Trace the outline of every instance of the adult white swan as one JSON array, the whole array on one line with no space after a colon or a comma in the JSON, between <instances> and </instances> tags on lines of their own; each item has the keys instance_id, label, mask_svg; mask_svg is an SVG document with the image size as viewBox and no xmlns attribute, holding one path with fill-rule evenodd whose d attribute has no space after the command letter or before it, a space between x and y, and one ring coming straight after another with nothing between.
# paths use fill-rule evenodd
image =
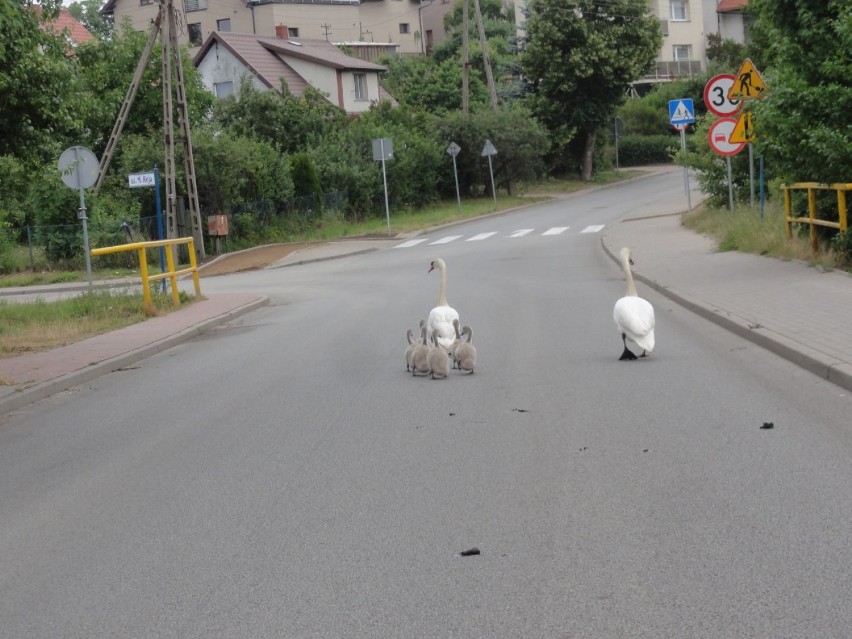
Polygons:
<instances>
[{"instance_id":1,"label":"adult white swan","mask_svg":"<svg viewBox=\"0 0 852 639\"><path fill-rule=\"evenodd\" d=\"M613 317L623 342L625 348L619 360L634 360L638 358L627 346L628 339L638 345L643 351L640 357L644 357L653 350L655 343L654 329L655 325L654 307L646 300L638 296L631 270L632 261L629 249L625 247L620 250L620 259L627 283L626 295L616 301L613 312Z\"/></svg>"},{"instance_id":2,"label":"adult white swan","mask_svg":"<svg viewBox=\"0 0 852 639\"><path fill-rule=\"evenodd\" d=\"M459 320L459 313L447 303L446 292L447 268L443 259L439 258L432 261L427 273L437 268L440 272L440 279L438 305L430 311L427 321L427 327L430 333L435 335L440 345L448 350L456 338L453 320Z\"/></svg>"}]
</instances>

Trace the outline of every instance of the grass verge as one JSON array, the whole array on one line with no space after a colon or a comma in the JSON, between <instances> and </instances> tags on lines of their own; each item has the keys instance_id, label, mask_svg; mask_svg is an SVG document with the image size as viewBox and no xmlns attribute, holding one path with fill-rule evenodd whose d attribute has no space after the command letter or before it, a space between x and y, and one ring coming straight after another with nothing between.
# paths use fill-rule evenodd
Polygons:
<instances>
[{"instance_id":1,"label":"grass verge","mask_svg":"<svg viewBox=\"0 0 852 639\"><path fill-rule=\"evenodd\" d=\"M151 317L167 313L175 309L170 296L159 294L152 296L152 306L143 308L142 294L113 293L96 291L84 293L72 298L53 301L38 301L30 303L12 303L0 299L0 358L7 357L54 348L137 323ZM181 305L194 300L181 292Z\"/></svg>"}]
</instances>

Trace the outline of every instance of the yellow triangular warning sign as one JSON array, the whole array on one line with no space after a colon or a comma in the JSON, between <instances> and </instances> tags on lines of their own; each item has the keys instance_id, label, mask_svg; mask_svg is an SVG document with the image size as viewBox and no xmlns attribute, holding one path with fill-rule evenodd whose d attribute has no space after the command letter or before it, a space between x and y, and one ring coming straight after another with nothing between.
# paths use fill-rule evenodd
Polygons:
<instances>
[{"instance_id":1,"label":"yellow triangular warning sign","mask_svg":"<svg viewBox=\"0 0 852 639\"><path fill-rule=\"evenodd\" d=\"M751 112L741 112L729 137L729 143L749 143L753 141L755 137Z\"/></svg>"},{"instance_id":2,"label":"yellow triangular warning sign","mask_svg":"<svg viewBox=\"0 0 852 639\"><path fill-rule=\"evenodd\" d=\"M765 83L762 77L750 59L746 58L735 76L735 80L728 92L727 97L730 100L758 99L762 97L767 88Z\"/></svg>"}]
</instances>

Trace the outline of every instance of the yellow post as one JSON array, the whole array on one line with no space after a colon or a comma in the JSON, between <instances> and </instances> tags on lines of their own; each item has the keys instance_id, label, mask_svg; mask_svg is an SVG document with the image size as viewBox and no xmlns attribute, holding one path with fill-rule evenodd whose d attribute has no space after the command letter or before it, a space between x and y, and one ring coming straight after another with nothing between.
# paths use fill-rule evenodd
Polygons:
<instances>
[{"instance_id":1,"label":"yellow post","mask_svg":"<svg viewBox=\"0 0 852 639\"><path fill-rule=\"evenodd\" d=\"M139 257L140 273L142 281L143 305L151 305L152 302L151 297L149 277L148 275L147 260L144 247L140 247L137 251Z\"/></svg>"},{"instance_id":2,"label":"yellow post","mask_svg":"<svg viewBox=\"0 0 852 639\"><path fill-rule=\"evenodd\" d=\"M194 286L196 297L201 298L201 292L197 266L196 254L194 248L194 240L190 238L188 247L189 249L189 256L190 264Z\"/></svg>"},{"instance_id":3,"label":"yellow post","mask_svg":"<svg viewBox=\"0 0 852 639\"><path fill-rule=\"evenodd\" d=\"M791 222L792 212L790 187L782 185L782 189L784 193L785 226L788 239L792 239L792 226Z\"/></svg>"},{"instance_id":4,"label":"yellow post","mask_svg":"<svg viewBox=\"0 0 852 639\"><path fill-rule=\"evenodd\" d=\"M171 286L171 293L174 306L179 306L179 296L176 282L174 258L174 252L170 250L166 252L166 256L167 270L170 275L169 278Z\"/></svg>"},{"instance_id":5,"label":"yellow post","mask_svg":"<svg viewBox=\"0 0 852 639\"><path fill-rule=\"evenodd\" d=\"M810 222L810 235L811 247L814 252L818 252L818 240L817 231L815 223L816 217L816 194L815 189L809 186L807 189L809 218Z\"/></svg>"},{"instance_id":6,"label":"yellow post","mask_svg":"<svg viewBox=\"0 0 852 639\"><path fill-rule=\"evenodd\" d=\"M847 231L847 218L846 195L846 185L838 184L837 186L837 194L839 218L840 233Z\"/></svg>"}]
</instances>

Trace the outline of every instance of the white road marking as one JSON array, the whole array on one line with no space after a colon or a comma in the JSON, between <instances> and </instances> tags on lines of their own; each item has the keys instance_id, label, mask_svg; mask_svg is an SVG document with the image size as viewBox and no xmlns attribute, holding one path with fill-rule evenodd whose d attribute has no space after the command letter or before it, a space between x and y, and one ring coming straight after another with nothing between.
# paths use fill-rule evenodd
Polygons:
<instances>
[{"instance_id":1,"label":"white road marking","mask_svg":"<svg viewBox=\"0 0 852 639\"><path fill-rule=\"evenodd\" d=\"M491 236L496 234L496 232L484 232L486 233L481 233L474 236L464 241L468 241L467 242L484 240Z\"/></svg>"},{"instance_id":2,"label":"white road marking","mask_svg":"<svg viewBox=\"0 0 852 639\"><path fill-rule=\"evenodd\" d=\"M394 248L406 248L414 246L426 241L430 238L423 238L421 239L414 239L395 246Z\"/></svg>"},{"instance_id":3,"label":"white road marking","mask_svg":"<svg viewBox=\"0 0 852 639\"><path fill-rule=\"evenodd\" d=\"M530 233L534 231L534 229L522 229L516 231L509 236L509 237L514 238L521 237Z\"/></svg>"},{"instance_id":4,"label":"white road marking","mask_svg":"<svg viewBox=\"0 0 852 639\"><path fill-rule=\"evenodd\" d=\"M569 229L569 227L553 227L542 233L543 236L552 235L557 235L563 233Z\"/></svg>"},{"instance_id":5,"label":"white road marking","mask_svg":"<svg viewBox=\"0 0 852 639\"><path fill-rule=\"evenodd\" d=\"M447 236L445 237L430 243L432 245L447 244L460 238L464 236L460 235L455 235L453 236Z\"/></svg>"},{"instance_id":6,"label":"white road marking","mask_svg":"<svg viewBox=\"0 0 852 639\"><path fill-rule=\"evenodd\" d=\"M590 225L585 228L580 232L583 233L596 233L601 231L604 227L604 225Z\"/></svg>"}]
</instances>

